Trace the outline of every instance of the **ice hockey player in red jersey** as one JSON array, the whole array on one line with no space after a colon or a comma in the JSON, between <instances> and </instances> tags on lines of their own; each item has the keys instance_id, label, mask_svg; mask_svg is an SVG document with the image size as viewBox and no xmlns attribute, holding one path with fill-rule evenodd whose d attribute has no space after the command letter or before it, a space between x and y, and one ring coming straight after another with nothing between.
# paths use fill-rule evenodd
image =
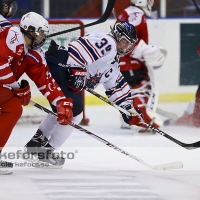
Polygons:
<instances>
[{"instance_id":1,"label":"ice hockey player in red jersey","mask_svg":"<svg viewBox=\"0 0 200 200\"><path fill-rule=\"evenodd\" d=\"M17 10L17 2L13 0L0 0L0 24L1 30L7 27L13 26L12 25L6 18L13 17L15 14ZM0 158L0 175L3 174L7 174L11 173L6 170L7 169L1 170L1 168L7 168L12 167L12 163L4 161L1 160L1 156ZM4 94L3 93L0 88L0 115L1 113L1 99ZM0 47L1 53L3 49L3 48L1 45ZM0 34L1 39L5 40L5 38L3 39ZM0 149L0 157L1 155L1 147ZM0 78L1 76L1 72L0 73ZM1 121L0 124L1 126ZM1 70L1 66L0 69ZM0 139L1 141L1 137Z\"/></svg>"},{"instance_id":2,"label":"ice hockey player in red jersey","mask_svg":"<svg viewBox=\"0 0 200 200\"><path fill-rule=\"evenodd\" d=\"M0 152L1 152L7 141L13 129L22 113L22 106L28 105L30 101L31 95L30 87L28 81L22 79L19 84L18 82L23 73L26 73L35 83L42 94L57 108L58 114L58 123L65 125L71 121L73 116L71 99L67 99L52 77L47 66L41 46L43 45L49 32L49 28L48 21L38 14L31 11L23 16L20 22L20 27L13 27L1 14L0 19L1 26L0 39L1 52L0 55Z\"/></svg>"},{"instance_id":3,"label":"ice hockey player in red jersey","mask_svg":"<svg viewBox=\"0 0 200 200\"><path fill-rule=\"evenodd\" d=\"M64 93L66 97L69 95L73 98L74 110L74 123L79 123L82 117L82 113L83 109L81 105L83 100L81 96L81 91L84 85L92 89L96 88L99 84L104 84L105 92L109 99L125 109L133 112L132 116L128 116L122 114L124 121L129 124L133 124L138 126L142 126L142 119L140 110L136 108L136 111L134 108L129 85L126 82L119 69L119 55L123 55L130 52L134 47L137 38L134 26L124 21L118 23L112 28L111 33L104 33L95 31L88 35L79 38L64 47L58 45L53 41L52 41L48 51L45 53L47 62L51 73L53 77ZM73 131L73 127L69 125L65 126L60 126L53 115L48 115L41 123L37 132L33 137L26 145L26 151L30 153L32 149L37 153L40 149L53 147L59 149ZM58 168L63 166L63 162L58 163L56 159L50 158L56 162L49 167ZM46 160L49 164L51 161Z\"/></svg>"},{"instance_id":4,"label":"ice hockey player in red jersey","mask_svg":"<svg viewBox=\"0 0 200 200\"><path fill-rule=\"evenodd\" d=\"M136 29L138 40L136 43L136 48L130 53L126 55L120 57L120 70L123 75L130 86L132 90L132 95L136 104L136 102L142 112L145 121L153 125L154 127L159 128L163 124L162 121L155 111L157 103L158 97L158 92L155 81L153 70L153 68L158 68L163 64L166 52L164 49L160 49L156 46L149 45L148 38L148 30L146 20L146 16L151 17L151 10L155 0L130 0L131 5L122 11L117 18L116 23L122 20L128 21L129 23L134 25ZM125 124L122 119L121 124L121 128L131 128L126 124ZM139 131L146 131L147 129L140 128ZM133 125L132 128L136 128Z\"/></svg>"}]
</instances>

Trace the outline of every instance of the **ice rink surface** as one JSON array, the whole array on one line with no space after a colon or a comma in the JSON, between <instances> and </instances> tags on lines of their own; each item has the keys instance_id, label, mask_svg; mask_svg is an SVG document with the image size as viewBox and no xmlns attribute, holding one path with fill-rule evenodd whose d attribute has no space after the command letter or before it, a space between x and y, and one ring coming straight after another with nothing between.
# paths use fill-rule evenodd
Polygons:
<instances>
[{"instance_id":1,"label":"ice rink surface","mask_svg":"<svg viewBox=\"0 0 200 200\"><path fill-rule=\"evenodd\" d=\"M67 159L63 169L39 169L31 167L23 160L17 159L13 159L14 164L13 175L0 176L0 200L7 200L15 199L24 200L101 200L200 200L200 149L191 150L187 150L159 134L145 133L138 133L131 130L126 130L120 129L119 113L116 109L110 106L91 106L86 108L86 114L90 121L90 125L83 127L86 129L148 163L152 165L156 165L178 161L183 162L183 168L178 170L155 171L128 157L107 146L86 134L75 129L73 133L60 150L66 153L69 158ZM38 125L17 125L14 129L12 134L3 152L15 152L18 150L23 150L23 147L27 142L36 132ZM169 135L185 143L192 143L200 140L200 130L197 128L192 128L173 126L168 127L161 127L160 129ZM184 110L186 104L161 104L159 107L177 113L180 117Z\"/></svg>"}]
</instances>

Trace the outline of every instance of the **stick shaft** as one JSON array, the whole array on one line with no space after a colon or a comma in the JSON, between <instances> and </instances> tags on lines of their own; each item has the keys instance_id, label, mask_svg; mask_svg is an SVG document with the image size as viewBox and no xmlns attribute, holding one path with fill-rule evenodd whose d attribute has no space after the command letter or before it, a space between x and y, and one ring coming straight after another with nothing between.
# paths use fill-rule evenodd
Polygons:
<instances>
[{"instance_id":1,"label":"stick shaft","mask_svg":"<svg viewBox=\"0 0 200 200\"><path fill-rule=\"evenodd\" d=\"M80 131L84 132L94 138L103 143L109 147L129 157L133 159L150 168L153 169L157 170L157 166L153 166L145 162L139 158L129 153L113 144L102 138L85 129L78 125L73 123L72 121L70 124L70 125L75 128L79 130ZM56 114L48 109L32 101L31 100L30 104L38 108L43 111L56 117L57 117L57 114ZM164 164L163 166L165 166Z\"/></svg>"},{"instance_id":2,"label":"stick shaft","mask_svg":"<svg viewBox=\"0 0 200 200\"><path fill-rule=\"evenodd\" d=\"M101 17L101 19L100 17L97 21L84 25L69 29L62 31L61 31L48 35L47 38L59 35L70 32L80 29L95 25L105 22L109 17L111 13L115 3L115 0L108 0L108 3L105 11Z\"/></svg>"},{"instance_id":3,"label":"stick shaft","mask_svg":"<svg viewBox=\"0 0 200 200\"><path fill-rule=\"evenodd\" d=\"M155 131L161 135L167 138L173 142L179 145L188 150L195 149L200 147L200 141L194 143L188 144L182 142L172 137L159 129L158 129L151 125L145 122L144 123L145 125L151 129ZM131 113L124 109L112 102L108 99L97 93L91 89L85 86L84 89L94 95L102 100L107 103L124 113L130 116L131 114Z\"/></svg>"}]
</instances>

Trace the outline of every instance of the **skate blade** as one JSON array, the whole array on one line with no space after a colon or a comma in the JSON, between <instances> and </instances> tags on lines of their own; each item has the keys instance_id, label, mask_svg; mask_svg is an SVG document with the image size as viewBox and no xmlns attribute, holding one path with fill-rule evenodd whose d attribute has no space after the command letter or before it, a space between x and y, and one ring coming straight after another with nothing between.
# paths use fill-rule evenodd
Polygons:
<instances>
[{"instance_id":1,"label":"skate blade","mask_svg":"<svg viewBox=\"0 0 200 200\"><path fill-rule=\"evenodd\" d=\"M20 158L28 162L32 163L32 167L36 168L49 169L62 169L63 167L63 165L52 165L48 163L47 163L40 161L35 155L34 159L26 158L24 158L21 154Z\"/></svg>"},{"instance_id":2,"label":"skate blade","mask_svg":"<svg viewBox=\"0 0 200 200\"><path fill-rule=\"evenodd\" d=\"M18 156L21 158L21 159L34 164L39 162L39 160L35 155L34 159L26 158L21 155Z\"/></svg>"},{"instance_id":3,"label":"skate blade","mask_svg":"<svg viewBox=\"0 0 200 200\"><path fill-rule=\"evenodd\" d=\"M0 175L10 175L14 172L7 170L1 170L0 168Z\"/></svg>"},{"instance_id":4,"label":"skate blade","mask_svg":"<svg viewBox=\"0 0 200 200\"><path fill-rule=\"evenodd\" d=\"M50 169L62 169L63 167L63 165L51 165L51 164L39 161L38 163L32 163L32 166L35 168Z\"/></svg>"}]
</instances>

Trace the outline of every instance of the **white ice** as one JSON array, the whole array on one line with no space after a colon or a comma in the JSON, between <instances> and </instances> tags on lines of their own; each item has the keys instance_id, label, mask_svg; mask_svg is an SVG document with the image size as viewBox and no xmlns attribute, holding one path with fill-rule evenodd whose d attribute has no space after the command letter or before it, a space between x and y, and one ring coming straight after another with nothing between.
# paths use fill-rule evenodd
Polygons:
<instances>
[{"instance_id":1,"label":"white ice","mask_svg":"<svg viewBox=\"0 0 200 200\"><path fill-rule=\"evenodd\" d=\"M18 159L10 160L15 163L12 175L4 176L0 176L0 200L7 200L15 199L24 200L62 200L145 200L200 200L200 149L188 150L178 145L159 134L147 134L134 132L131 130L124 130L120 129L119 114L117 110L110 106L90 107L86 107L86 115L90 120L90 125L83 127L86 129L148 163L152 165L156 165L178 161L183 162L183 168L178 170L158 171L153 170L107 146L86 134L75 129L73 133L60 150L66 152L68 156L75 155L74 159L67 159L63 169L38 169L25 165L25 161ZM27 141L33 136L39 125L32 125L17 125L14 129L12 134L3 152L16 152L16 150L22 150ZM200 132L198 128L190 128L172 126L168 127L161 127L160 129L169 135L185 143L192 143L200 140ZM180 116L185 108L186 104L160 104L159 107L171 111L175 112Z\"/></svg>"}]
</instances>

